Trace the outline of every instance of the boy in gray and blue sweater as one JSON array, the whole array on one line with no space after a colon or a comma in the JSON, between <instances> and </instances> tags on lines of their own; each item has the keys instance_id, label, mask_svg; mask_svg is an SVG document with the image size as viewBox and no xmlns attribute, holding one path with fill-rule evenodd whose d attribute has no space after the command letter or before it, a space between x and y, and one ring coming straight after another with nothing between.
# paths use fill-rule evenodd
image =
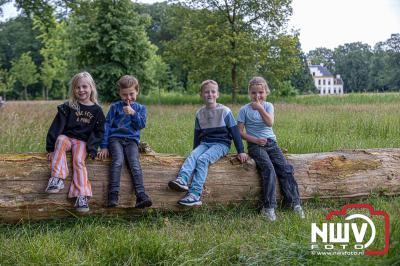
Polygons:
<instances>
[{"instance_id":1,"label":"boy in gray and blue sweater","mask_svg":"<svg viewBox=\"0 0 400 266\"><path fill-rule=\"evenodd\" d=\"M233 115L229 108L216 102L219 96L217 81L210 80L202 81L200 95L204 101L205 105L196 112L194 136L194 148L189 157L187 157L178 174L176 180L170 181L167 185L172 189L178 191L187 191L187 194L177 203L186 206L199 206L203 204L200 199L206 179L208 171L208 166L227 154L230 150L231 140L233 139L238 154L238 158L242 163L246 161L248 157L244 150L240 134ZM193 177L189 188L189 179L193 174Z\"/></svg>"}]
</instances>

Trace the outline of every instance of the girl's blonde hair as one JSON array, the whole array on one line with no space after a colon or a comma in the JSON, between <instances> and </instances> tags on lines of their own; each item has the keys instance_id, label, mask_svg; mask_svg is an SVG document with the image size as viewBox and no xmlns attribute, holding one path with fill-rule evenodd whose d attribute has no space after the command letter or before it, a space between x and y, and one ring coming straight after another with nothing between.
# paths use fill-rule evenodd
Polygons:
<instances>
[{"instance_id":1,"label":"girl's blonde hair","mask_svg":"<svg viewBox=\"0 0 400 266\"><path fill-rule=\"evenodd\" d=\"M254 77L249 81L248 90L249 92L251 88L251 87L256 86L260 86L264 87L265 90L267 95L270 93L270 90L266 80L263 77L257 76L255 77Z\"/></svg>"},{"instance_id":2,"label":"girl's blonde hair","mask_svg":"<svg viewBox=\"0 0 400 266\"><path fill-rule=\"evenodd\" d=\"M206 85L211 84L217 87L218 90L219 88L218 83L216 81L212 80L206 80L202 82L200 86L200 93L201 93Z\"/></svg>"},{"instance_id":3,"label":"girl's blonde hair","mask_svg":"<svg viewBox=\"0 0 400 266\"><path fill-rule=\"evenodd\" d=\"M77 88L79 80L82 79L86 79L88 82L91 89L90 99L93 103L98 104L97 97L97 91L94 79L92 77L88 72L82 72L77 74L70 80L69 99L69 106L76 110L79 110L79 106L77 98L76 98L74 90Z\"/></svg>"}]
</instances>

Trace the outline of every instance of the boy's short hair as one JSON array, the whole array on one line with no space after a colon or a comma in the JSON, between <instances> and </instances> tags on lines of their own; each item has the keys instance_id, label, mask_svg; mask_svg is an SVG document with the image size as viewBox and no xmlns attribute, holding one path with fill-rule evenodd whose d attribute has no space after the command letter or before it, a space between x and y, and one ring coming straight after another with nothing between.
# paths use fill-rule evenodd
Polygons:
<instances>
[{"instance_id":1,"label":"boy's short hair","mask_svg":"<svg viewBox=\"0 0 400 266\"><path fill-rule=\"evenodd\" d=\"M219 88L218 83L216 81L209 79L211 80L206 80L201 83L200 88L200 92L202 92L204 87L208 85L209 84L215 85L217 88L218 90Z\"/></svg>"},{"instance_id":2,"label":"boy's short hair","mask_svg":"<svg viewBox=\"0 0 400 266\"><path fill-rule=\"evenodd\" d=\"M119 91L121 89L131 88L129 87L134 87L134 88L138 93L139 91L139 83L137 79L133 76L129 75L124 75L118 80L116 84Z\"/></svg>"},{"instance_id":3,"label":"boy's short hair","mask_svg":"<svg viewBox=\"0 0 400 266\"><path fill-rule=\"evenodd\" d=\"M252 86L263 86L267 94L267 96L270 92L270 90L266 80L263 77L257 76L255 77L254 77L249 81L248 90L249 91Z\"/></svg>"}]
</instances>

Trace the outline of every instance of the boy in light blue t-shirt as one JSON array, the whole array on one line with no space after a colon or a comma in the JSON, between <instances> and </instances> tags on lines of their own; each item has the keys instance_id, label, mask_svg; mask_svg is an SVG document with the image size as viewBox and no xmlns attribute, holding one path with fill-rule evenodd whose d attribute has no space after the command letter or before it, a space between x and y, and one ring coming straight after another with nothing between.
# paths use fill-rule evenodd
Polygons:
<instances>
[{"instance_id":1,"label":"boy in light blue t-shirt","mask_svg":"<svg viewBox=\"0 0 400 266\"><path fill-rule=\"evenodd\" d=\"M276 141L276 137L272 129L274 121L274 109L273 105L265 100L270 91L264 78L260 77L255 77L249 81L249 95L252 101L241 108L238 115L238 126L242 138L246 140L248 144L248 153L255 161L263 182L263 193L264 201L262 213L269 221L276 221L275 208L277 207L276 198L276 176L277 176L281 186L284 199L284 204L293 208L296 213L302 218L305 217L304 212L301 208L298 187L293 174L293 166L288 163Z\"/></svg>"},{"instance_id":2,"label":"boy in light blue t-shirt","mask_svg":"<svg viewBox=\"0 0 400 266\"><path fill-rule=\"evenodd\" d=\"M178 201L178 204L189 206L198 206L203 204L200 199L206 179L209 165L215 162L229 152L232 138L238 153L238 158L241 162L245 162L248 158L244 151L242 141L233 115L229 108L216 102L219 96L218 85L214 80L206 80L201 85L201 90L200 95L204 101L205 105L196 112L194 139L194 148L189 157L187 157L178 174L177 178L169 182L168 185L171 189L178 191L188 191L185 197ZM189 178L193 175L192 181L189 188Z\"/></svg>"}]
</instances>

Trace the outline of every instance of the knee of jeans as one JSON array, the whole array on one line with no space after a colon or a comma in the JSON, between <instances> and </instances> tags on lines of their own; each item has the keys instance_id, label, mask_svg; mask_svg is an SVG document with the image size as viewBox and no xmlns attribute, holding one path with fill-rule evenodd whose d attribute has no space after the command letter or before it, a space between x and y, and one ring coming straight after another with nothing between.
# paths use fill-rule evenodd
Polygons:
<instances>
[{"instance_id":1,"label":"knee of jeans","mask_svg":"<svg viewBox=\"0 0 400 266\"><path fill-rule=\"evenodd\" d=\"M112 164L111 162L112 167L122 167L123 163L123 158L119 157L117 158L113 158L112 160Z\"/></svg>"},{"instance_id":2,"label":"knee of jeans","mask_svg":"<svg viewBox=\"0 0 400 266\"><path fill-rule=\"evenodd\" d=\"M284 166L284 170L282 174L285 178L288 178L292 177L294 173L294 169L292 165L288 164L287 164Z\"/></svg>"},{"instance_id":3,"label":"knee of jeans","mask_svg":"<svg viewBox=\"0 0 400 266\"><path fill-rule=\"evenodd\" d=\"M266 163L268 162L262 162L264 163L259 163L257 166L263 177L263 178L267 177L269 178L271 176L275 176L275 170L272 164Z\"/></svg>"},{"instance_id":4,"label":"knee of jeans","mask_svg":"<svg viewBox=\"0 0 400 266\"><path fill-rule=\"evenodd\" d=\"M141 167L138 159L133 159L135 160L130 160L130 163L129 161L130 166L133 170L137 170L141 169Z\"/></svg>"},{"instance_id":5,"label":"knee of jeans","mask_svg":"<svg viewBox=\"0 0 400 266\"><path fill-rule=\"evenodd\" d=\"M210 163L210 160L208 156L205 156L203 155L199 157L197 161L198 166L199 165L206 166Z\"/></svg>"}]
</instances>

